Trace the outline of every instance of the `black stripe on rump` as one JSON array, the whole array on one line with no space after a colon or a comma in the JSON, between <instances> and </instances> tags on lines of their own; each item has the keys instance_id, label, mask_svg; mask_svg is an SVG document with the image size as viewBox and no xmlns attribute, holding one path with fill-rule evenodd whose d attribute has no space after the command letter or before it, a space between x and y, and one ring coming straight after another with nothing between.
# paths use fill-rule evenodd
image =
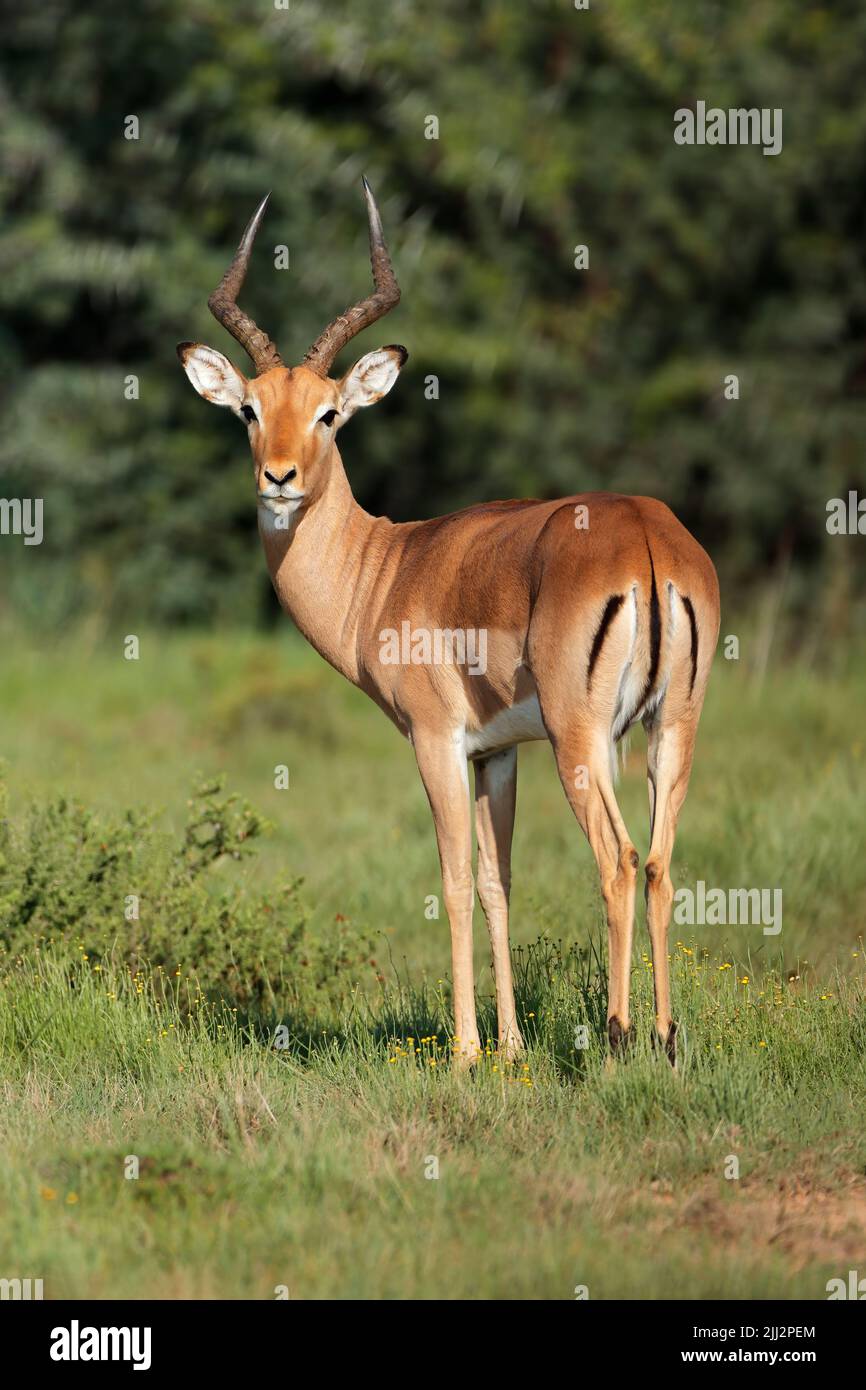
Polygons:
<instances>
[{"instance_id":1,"label":"black stripe on rump","mask_svg":"<svg viewBox=\"0 0 866 1390\"><path fill-rule=\"evenodd\" d=\"M646 683L639 701L636 706L636 712L640 710L649 698L653 688L658 672L660 656L661 636L661 626L660 609L653 560L647 545L651 572L650 613L650 667Z\"/></svg>"},{"instance_id":2,"label":"black stripe on rump","mask_svg":"<svg viewBox=\"0 0 866 1390\"><path fill-rule=\"evenodd\" d=\"M589 657L587 677L587 688L589 689L591 682L594 668L599 657L605 637L612 621L624 602L624 595L615 595L610 598L606 605L598 628L594 637Z\"/></svg>"},{"instance_id":3,"label":"black stripe on rump","mask_svg":"<svg viewBox=\"0 0 866 1390\"><path fill-rule=\"evenodd\" d=\"M691 632L691 677L689 695L693 690L696 678L698 651L698 636L696 619L694 610L691 600L680 593L679 597L685 608L688 616Z\"/></svg>"}]
</instances>

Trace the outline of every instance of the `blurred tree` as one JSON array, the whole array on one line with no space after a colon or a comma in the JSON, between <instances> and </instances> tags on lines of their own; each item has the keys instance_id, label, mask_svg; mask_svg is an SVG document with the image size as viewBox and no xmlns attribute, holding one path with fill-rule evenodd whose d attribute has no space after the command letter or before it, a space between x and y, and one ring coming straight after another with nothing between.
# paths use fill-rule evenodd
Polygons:
<instances>
[{"instance_id":1,"label":"blurred tree","mask_svg":"<svg viewBox=\"0 0 866 1390\"><path fill-rule=\"evenodd\" d=\"M365 290L368 272L360 173L376 188L405 297L398 311L353 346L355 356L383 341L405 341L411 360L395 394L346 428L341 449L360 502L397 519L434 515L485 498L611 488L665 498L717 559L727 596L752 594L756 580L783 563L794 610L837 622L863 572L863 540L826 535L825 501L866 485L861 449L866 427L866 12L853 3L754 0L749 6L628 0L578 11L569 0L393 1L295 0L284 10L265 0L151 0L126 8L111 0L41 0L39 7L4 9L0 82L0 382L5 422L0 441L0 492L45 498L45 543L39 548L1 537L2 602L41 622L92 610L111 620L207 621L263 615L266 580L255 550L252 488L242 430L194 397L174 357L178 339L202 338L248 366L205 307L247 217L265 188L274 194L243 301L296 361L328 317ZM784 150L773 157L754 147L676 145L674 110L696 104L783 109ZM289 247L290 269L274 268L274 246ZM725 399L724 379L739 377L739 400ZM577 246L588 247L589 268L574 268Z\"/></svg>"}]
</instances>

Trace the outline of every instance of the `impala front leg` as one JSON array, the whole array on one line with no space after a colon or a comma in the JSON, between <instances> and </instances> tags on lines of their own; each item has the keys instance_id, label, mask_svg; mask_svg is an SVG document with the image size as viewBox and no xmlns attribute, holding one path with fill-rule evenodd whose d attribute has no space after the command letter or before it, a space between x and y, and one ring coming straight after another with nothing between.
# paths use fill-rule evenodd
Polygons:
<instances>
[{"instance_id":1,"label":"impala front leg","mask_svg":"<svg viewBox=\"0 0 866 1390\"><path fill-rule=\"evenodd\" d=\"M473 969L472 926L474 887L472 868L472 846L467 763L461 741L451 737L426 734L413 730L413 742L419 770L432 809L441 866L444 901L451 929L453 1006L455 1025L455 1058L460 1065L470 1065L481 1051L476 1018Z\"/></svg>"},{"instance_id":2,"label":"impala front leg","mask_svg":"<svg viewBox=\"0 0 866 1390\"><path fill-rule=\"evenodd\" d=\"M508 925L511 872L510 861L516 801L517 748L513 747L475 762L475 814L478 855L477 889L488 924L493 960L497 1007L499 1053L511 1061L523 1051L523 1041L517 1021L510 952Z\"/></svg>"}]
</instances>

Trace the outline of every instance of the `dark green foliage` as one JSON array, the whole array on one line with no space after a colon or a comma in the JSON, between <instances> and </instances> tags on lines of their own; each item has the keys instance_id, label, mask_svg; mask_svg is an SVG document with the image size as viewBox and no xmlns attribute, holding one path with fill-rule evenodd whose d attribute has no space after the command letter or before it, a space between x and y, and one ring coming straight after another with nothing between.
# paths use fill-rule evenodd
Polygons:
<instances>
[{"instance_id":1,"label":"dark green foliage","mask_svg":"<svg viewBox=\"0 0 866 1390\"><path fill-rule=\"evenodd\" d=\"M5 421L0 442L0 492L46 498L46 543L38 549L0 541L4 602L46 621L88 608L117 621L261 618L273 605L256 548L246 441L236 422L196 400L174 359L177 340L198 337L244 360L207 313L206 300L262 190L274 192L244 301L295 361L325 322L368 285L360 172L376 186L405 295L400 309L357 343L357 354L382 342L406 342L411 360L392 398L353 422L341 439L349 473L362 504L400 519L438 514L484 498L608 488L659 495L673 506L717 559L728 599L778 564L789 576L788 600L800 612L817 577L816 628L844 625L862 562L862 541L826 536L825 501L864 484L866 346L866 12L850 2L822 8L792 0L759 0L747 6L631 0L576 11L569 0L441 0L435 4L295 0L283 11L264 0L154 0L136 6L49 0L6 14L2 37L0 225L0 367ZM680 147L673 142L673 111L702 99L710 104L783 108L784 151L770 158L754 147ZM722 398L726 374L740 376L740 401ZM273 269L274 245L290 250L291 270ZM123 400L126 375L140 377L140 400ZM589 270L574 270L574 246L590 246ZM124 117L138 115L140 139L124 139ZM426 116L439 117L439 140L424 139ZM424 398L429 374L439 377L439 400Z\"/></svg>"}]
</instances>

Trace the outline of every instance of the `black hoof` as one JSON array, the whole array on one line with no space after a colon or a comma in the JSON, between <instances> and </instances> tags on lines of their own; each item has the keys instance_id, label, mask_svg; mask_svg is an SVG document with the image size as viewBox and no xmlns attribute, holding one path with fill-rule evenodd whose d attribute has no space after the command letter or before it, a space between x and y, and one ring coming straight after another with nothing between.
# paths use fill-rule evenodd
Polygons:
<instances>
[{"instance_id":1,"label":"black hoof","mask_svg":"<svg viewBox=\"0 0 866 1390\"><path fill-rule=\"evenodd\" d=\"M653 1044L655 1048L662 1048L672 1067L676 1070L677 1064L677 1023L672 1021L664 1038L656 1031L653 1035Z\"/></svg>"},{"instance_id":2,"label":"black hoof","mask_svg":"<svg viewBox=\"0 0 866 1390\"><path fill-rule=\"evenodd\" d=\"M630 1048L634 1037L634 1029L630 1026L624 1028L618 1017L614 1015L608 1021L608 1037L610 1050L613 1055L622 1055Z\"/></svg>"}]
</instances>

